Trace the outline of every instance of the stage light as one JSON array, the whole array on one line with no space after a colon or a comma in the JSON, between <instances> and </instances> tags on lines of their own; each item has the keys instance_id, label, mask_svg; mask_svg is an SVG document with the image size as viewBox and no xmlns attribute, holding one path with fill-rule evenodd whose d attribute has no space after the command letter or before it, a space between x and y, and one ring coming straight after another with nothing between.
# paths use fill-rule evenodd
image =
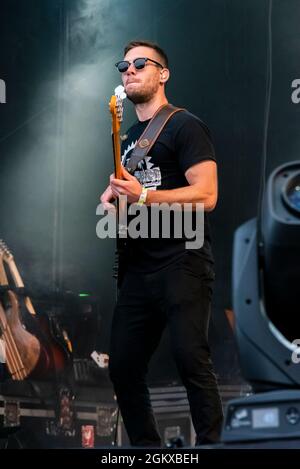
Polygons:
<instances>
[{"instance_id":1,"label":"stage light","mask_svg":"<svg viewBox=\"0 0 300 469\"><path fill-rule=\"evenodd\" d=\"M254 389L280 389L286 386L300 386L300 366L292 362L291 357L295 347L292 342L300 337L300 216L298 210L300 193L299 189L300 161L279 166L269 177L263 200L262 214L259 220L255 218L245 223L237 229L234 239L233 262L233 302L235 317L235 329L238 345L242 370L245 378L253 385Z\"/></svg>"},{"instance_id":2,"label":"stage light","mask_svg":"<svg viewBox=\"0 0 300 469\"><path fill-rule=\"evenodd\" d=\"M255 395L229 402L222 437L223 442L277 438L300 437L300 429L294 425L294 419L288 418L292 412L300 415L300 361L291 359L297 346L292 342L300 337L300 160L282 165L275 169L269 177L263 200L261 212L258 217L248 221L238 228L235 233L233 255L233 303L235 319L235 332L243 376L252 386ZM259 421L260 428L255 424Z\"/></svg>"},{"instance_id":3,"label":"stage light","mask_svg":"<svg viewBox=\"0 0 300 469\"><path fill-rule=\"evenodd\" d=\"M288 209L289 209L294 213L298 214L300 217L300 173L296 173L298 174L292 176L288 181L283 191L283 199Z\"/></svg>"},{"instance_id":4,"label":"stage light","mask_svg":"<svg viewBox=\"0 0 300 469\"><path fill-rule=\"evenodd\" d=\"M261 220L261 231L260 262L262 300L268 317L290 343L300 337L300 300L299 296L300 276L300 162L292 162L279 167L270 175L264 199Z\"/></svg>"}]
</instances>

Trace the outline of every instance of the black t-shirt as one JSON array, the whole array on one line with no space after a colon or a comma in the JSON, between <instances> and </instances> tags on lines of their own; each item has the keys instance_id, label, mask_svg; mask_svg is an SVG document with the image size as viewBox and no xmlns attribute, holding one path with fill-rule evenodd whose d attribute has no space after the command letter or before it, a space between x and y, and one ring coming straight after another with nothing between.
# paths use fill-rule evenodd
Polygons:
<instances>
[{"instance_id":1,"label":"black t-shirt","mask_svg":"<svg viewBox=\"0 0 300 469\"><path fill-rule=\"evenodd\" d=\"M185 177L185 172L193 165L206 160L215 160L215 154L208 127L198 118L187 111L181 111L174 114L165 126L147 157L139 163L134 175L144 187L154 190L160 190L173 189L189 185ZM126 242L126 254L128 270L138 272L152 272L160 269L177 260L186 252L186 239L183 235L180 239L173 236L169 239L163 238L139 238L135 239L129 238ZM137 121L127 132L127 138L122 143L122 162L125 167L136 143L149 122L148 120L143 122ZM204 242L203 247L191 250L193 254L213 263L211 248L210 230L207 213L204 213Z\"/></svg>"}]
</instances>

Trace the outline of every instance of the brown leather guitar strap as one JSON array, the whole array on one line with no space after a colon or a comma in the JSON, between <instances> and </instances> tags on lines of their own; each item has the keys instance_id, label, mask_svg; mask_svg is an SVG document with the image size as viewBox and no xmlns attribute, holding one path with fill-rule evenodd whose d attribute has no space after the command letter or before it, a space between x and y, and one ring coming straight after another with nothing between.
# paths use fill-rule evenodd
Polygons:
<instances>
[{"instance_id":1,"label":"brown leather guitar strap","mask_svg":"<svg viewBox=\"0 0 300 469\"><path fill-rule=\"evenodd\" d=\"M157 139L166 124L169 120L176 112L183 111L183 108L178 108L170 104L168 104L160 107L156 112L148 124L135 146L133 150L130 158L126 165L127 171L133 174L138 165L139 162L147 156Z\"/></svg>"}]
</instances>

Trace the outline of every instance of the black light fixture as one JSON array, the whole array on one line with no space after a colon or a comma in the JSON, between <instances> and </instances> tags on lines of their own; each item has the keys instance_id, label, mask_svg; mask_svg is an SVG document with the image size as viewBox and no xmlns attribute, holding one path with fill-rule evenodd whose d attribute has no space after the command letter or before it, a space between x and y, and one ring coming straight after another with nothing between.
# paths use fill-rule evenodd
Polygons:
<instances>
[{"instance_id":1,"label":"black light fixture","mask_svg":"<svg viewBox=\"0 0 300 469\"><path fill-rule=\"evenodd\" d=\"M262 246L261 253L262 263L261 270L263 275L262 284L266 312L269 318L289 341L300 338L300 212L300 164L296 162L284 165L276 169L269 178L266 195L264 200L261 223L262 239Z\"/></svg>"},{"instance_id":2,"label":"black light fixture","mask_svg":"<svg viewBox=\"0 0 300 469\"><path fill-rule=\"evenodd\" d=\"M275 169L269 178L264 196L260 219L252 219L241 226L235 233L233 259L233 301L236 325L236 334L244 377L253 385L254 389L277 389L285 386L300 387L300 366L292 362L291 357L295 347L292 343L294 339L300 339L300 161L296 161L281 166Z\"/></svg>"},{"instance_id":3,"label":"black light fixture","mask_svg":"<svg viewBox=\"0 0 300 469\"><path fill-rule=\"evenodd\" d=\"M300 437L300 362L292 358L297 348L293 341L298 338L300 346L300 161L294 161L276 168L269 177L262 204L262 210L258 217L247 221L235 231L233 255L233 305L235 317L235 331L243 376L252 386L255 395L229 402L222 438L224 442L272 438Z\"/></svg>"}]
</instances>

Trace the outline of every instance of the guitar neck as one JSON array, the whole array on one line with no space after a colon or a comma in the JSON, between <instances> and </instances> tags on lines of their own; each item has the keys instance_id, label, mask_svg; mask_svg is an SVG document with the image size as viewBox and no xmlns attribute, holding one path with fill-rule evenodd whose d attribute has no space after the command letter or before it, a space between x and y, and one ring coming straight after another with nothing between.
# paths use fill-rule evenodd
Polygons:
<instances>
[{"instance_id":1,"label":"guitar neck","mask_svg":"<svg viewBox=\"0 0 300 469\"><path fill-rule=\"evenodd\" d=\"M112 128L111 126L112 134L112 142L114 158L115 177L119 179L121 178L121 156L120 133L120 125L122 121L123 111L123 106L122 101L126 96L124 93L124 88L121 89L115 88L115 94L111 96L109 106L111 114L112 120Z\"/></svg>"},{"instance_id":2,"label":"guitar neck","mask_svg":"<svg viewBox=\"0 0 300 469\"><path fill-rule=\"evenodd\" d=\"M3 258L4 257L0 256L0 285L5 287L8 286L8 281L4 265L3 260Z\"/></svg>"},{"instance_id":3,"label":"guitar neck","mask_svg":"<svg viewBox=\"0 0 300 469\"><path fill-rule=\"evenodd\" d=\"M121 153L120 140L119 133L113 130L112 135L112 142L114 158L114 162L115 174L116 178L120 179L121 177Z\"/></svg>"},{"instance_id":4,"label":"guitar neck","mask_svg":"<svg viewBox=\"0 0 300 469\"><path fill-rule=\"evenodd\" d=\"M12 276L16 287L19 288L24 288L24 284L13 257L10 257L10 258L7 262ZM36 313L33 305L30 298L27 295L24 299L24 300L26 307L30 314L35 315L36 315Z\"/></svg>"},{"instance_id":5,"label":"guitar neck","mask_svg":"<svg viewBox=\"0 0 300 469\"><path fill-rule=\"evenodd\" d=\"M9 286L8 285L8 280L6 274L2 256L0 256L0 286L5 287ZM2 332L4 332L7 326L7 322L4 310L3 309L1 302L0 303L0 325Z\"/></svg>"}]
</instances>

